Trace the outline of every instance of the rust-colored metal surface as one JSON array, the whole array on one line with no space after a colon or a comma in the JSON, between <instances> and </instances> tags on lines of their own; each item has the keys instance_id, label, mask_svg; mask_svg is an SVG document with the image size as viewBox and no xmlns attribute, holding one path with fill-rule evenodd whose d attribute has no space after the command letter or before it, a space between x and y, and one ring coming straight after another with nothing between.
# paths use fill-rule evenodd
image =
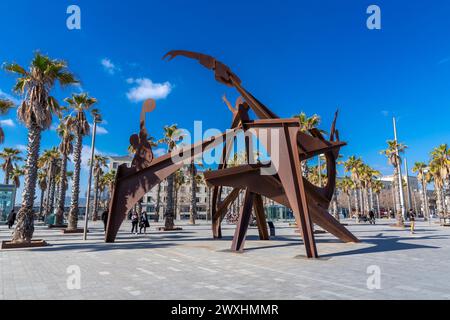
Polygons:
<instances>
[{"instance_id":1,"label":"rust-colored metal surface","mask_svg":"<svg viewBox=\"0 0 450 320\"><path fill-rule=\"evenodd\" d=\"M185 152L177 151L179 156L175 158L170 153L154 160L152 150L146 142L145 114L155 109L154 101L145 102L142 113L140 135L132 135L131 141L137 151L131 169L124 166L119 167L110 207L111 217L107 226L106 241L113 242L127 212L152 188L179 169L184 162L196 157L209 149L224 144L220 163L215 171L205 172L205 178L208 184L214 187L212 202L212 226L214 238L222 238L221 224L228 209L241 193L245 193L232 245L232 251L240 252L244 251L245 237L254 210L261 240L268 240L269 236L263 205L263 196L291 208L301 232L307 256L312 259L318 257L313 225L316 224L345 242L358 242L358 239L329 214L328 210L336 185L336 161L341 147L345 146L344 142L339 141L339 134L336 128L337 112L333 122L329 140L325 139L318 129L314 129L306 133L300 131L300 122L296 119L281 119L244 88L240 79L229 67L210 56L188 51L172 51L163 56L170 60L178 56L183 56L197 60L206 68L213 70L217 81L237 90L241 96L233 107L224 95L224 101L232 113L231 131L189 147ZM315 186L302 176L301 162L321 154L325 155L327 162L327 186L320 188ZM235 136L238 132L251 133L247 136L246 145L247 164L228 168L227 163L231 153ZM258 135L262 134L268 138L261 141L270 157L270 163L266 164L250 161L253 156L252 134ZM234 189L223 199L223 187L230 187ZM248 114L251 109L259 119L253 121ZM275 172L267 174L269 168L276 168Z\"/></svg>"}]
</instances>

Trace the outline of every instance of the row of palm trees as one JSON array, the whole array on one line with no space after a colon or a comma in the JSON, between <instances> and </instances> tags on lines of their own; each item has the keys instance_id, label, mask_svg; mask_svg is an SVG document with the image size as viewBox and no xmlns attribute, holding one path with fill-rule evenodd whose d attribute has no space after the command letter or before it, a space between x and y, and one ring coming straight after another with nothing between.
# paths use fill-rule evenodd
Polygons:
<instances>
[{"instance_id":1,"label":"row of palm trees","mask_svg":"<svg viewBox=\"0 0 450 320\"><path fill-rule=\"evenodd\" d=\"M69 173L66 168L71 154L75 165L72 177L72 192L68 223L68 229L76 231L79 212L79 204L81 161L83 138L90 133L90 126L88 120L88 113L96 121L101 117L98 109L92 108L98 101L85 93L75 94L64 100L67 106L61 106L51 93L57 83L62 87L79 84L79 81L69 69L65 61L53 59L37 51L27 69L16 63L7 63L3 65L4 70L16 75L17 79L13 91L22 97L22 101L18 107L17 112L18 119L28 130L27 152L24 168L20 169L16 167L17 173L21 172L25 174L24 187L21 207L17 215L17 222L12 241L16 243L27 243L31 241L34 231L34 214L33 210L38 181L42 191L46 188L46 214L51 213L56 206L56 224L62 224L63 220L65 195L67 189ZM42 132L50 128L56 116L60 120L57 132L60 138L60 143L58 147L47 150L41 155L40 150ZM5 149L2 154L4 160L5 181L11 177L13 170L12 162L22 160L19 156L19 152ZM13 101L1 100L0 109L4 113L14 106ZM4 139L3 131L0 131L0 138ZM13 155L7 156L8 152Z\"/></svg>"}]
</instances>

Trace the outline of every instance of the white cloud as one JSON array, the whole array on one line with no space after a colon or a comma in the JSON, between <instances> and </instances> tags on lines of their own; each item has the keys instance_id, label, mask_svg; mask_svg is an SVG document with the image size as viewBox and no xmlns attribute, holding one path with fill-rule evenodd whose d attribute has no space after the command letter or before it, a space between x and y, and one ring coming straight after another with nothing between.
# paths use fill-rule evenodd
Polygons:
<instances>
[{"instance_id":1,"label":"white cloud","mask_svg":"<svg viewBox=\"0 0 450 320\"><path fill-rule=\"evenodd\" d=\"M448 58L445 58L439 61L438 64L444 64L448 62L450 62L450 57L446 57Z\"/></svg>"},{"instance_id":2,"label":"white cloud","mask_svg":"<svg viewBox=\"0 0 450 320\"><path fill-rule=\"evenodd\" d=\"M81 155L81 160L82 158L81 164L83 169L87 171L89 171L89 161L91 157L91 146L87 145L83 145ZM96 147L95 149L95 153L96 155L109 156L117 156L116 154L104 152L99 150Z\"/></svg>"},{"instance_id":3,"label":"white cloud","mask_svg":"<svg viewBox=\"0 0 450 320\"><path fill-rule=\"evenodd\" d=\"M105 135L109 133L107 129L101 126L97 125L96 132L99 135ZM93 126L91 123L91 131L93 130Z\"/></svg>"},{"instance_id":4,"label":"white cloud","mask_svg":"<svg viewBox=\"0 0 450 320\"><path fill-rule=\"evenodd\" d=\"M388 115L389 117L389 111L385 110L382 110L381 112L383 116L387 117Z\"/></svg>"},{"instance_id":5,"label":"white cloud","mask_svg":"<svg viewBox=\"0 0 450 320\"><path fill-rule=\"evenodd\" d=\"M155 83L151 80L147 78L143 78L135 79L129 78L126 83L138 85L129 90L127 94L128 99L133 102L139 102L143 101L147 99L165 99L169 95L172 90L172 86L169 82L161 83Z\"/></svg>"},{"instance_id":6,"label":"white cloud","mask_svg":"<svg viewBox=\"0 0 450 320\"><path fill-rule=\"evenodd\" d=\"M4 120L0 120L0 124L1 126L10 127L14 127L16 126L13 120L11 119L6 119Z\"/></svg>"},{"instance_id":7,"label":"white cloud","mask_svg":"<svg viewBox=\"0 0 450 320\"><path fill-rule=\"evenodd\" d=\"M155 157L159 157L165 154L166 152L166 150L162 148L157 148L159 149L153 150L153 153Z\"/></svg>"},{"instance_id":8,"label":"white cloud","mask_svg":"<svg viewBox=\"0 0 450 320\"><path fill-rule=\"evenodd\" d=\"M19 105L21 102L21 100L20 100L15 97L11 95L6 93L0 89L0 98L5 99L11 100L15 105Z\"/></svg>"},{"instance_id":9,"label":"white cloud","mask_svg":"<svg viewBox=\"0 0 450 320\"><path fill-rule=\"evenodd\" d=\"M101 63L105 71L112 75L113 75L117 72L116 71L120 70L109 58L105 58L101 60Z\"/></svg>"},{"instance_id":10,"label":"white cloud","mask_svg":"<svg viewBox=\"0 0 450 320\"><path fill-rule=\"evenodd\" d=\"M27 146L25 145L18 144L20 145L16 145L16 149L17 149L23 152L27 151Z\"/></svg>"}]
</instances>

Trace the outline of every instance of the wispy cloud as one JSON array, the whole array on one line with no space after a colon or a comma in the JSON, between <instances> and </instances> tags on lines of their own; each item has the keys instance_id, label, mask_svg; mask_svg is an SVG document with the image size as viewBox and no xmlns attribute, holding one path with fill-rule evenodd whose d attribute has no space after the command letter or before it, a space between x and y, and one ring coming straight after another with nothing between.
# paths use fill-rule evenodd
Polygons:
<instances>
[{"instance_id":1,"label":"wispy cloud","mask_svg":"<svg viewBox=\"0 0 450 320\"><path fill-rule=\"evenodd\" d=\"M116 72L120 70L109 58L104 58L101 60L101 64L106 72L110 74L110 75L114 75Z\"/></svg>"},{"instance_id":2,"label":"wispy cloud","mask_svg":"<svg viewBox=\"0 0 450 320\"><path fill-rule=\"evenodd\" d=\"M382 110L381 113L384 117L388 117L390 113L390 112L386 110Z\"/></svg>"},{"instance_id":3,"label":"wispy cloud","mask_svg":"<svg viewBox=\"0 0 450 320\"><path fill-rule=\"evenodd\" d=\"M84 170L89 171L89 161L91 157L91 150L92 150L91 146L87 145L83 145L82 150L81 156L82 162L81 160L82 167ZM95 149L95 153L96 155L109 156L117 156L117 154L101 151L96 148Z\"/></svg>"},{"instance_id":4,"label":"wispy cloud","mask_svg":"<svg viewBox=\"0 0 450 320\"><path fill-rule=\"evenodd\" d=\"M136 79L130 78L126 80L128 84L134 84L135 86L128 91L127 96L130 101L134 102L138 102L143 101L147 99L164 99L172 92L173 86L169 82L159 83L155 83L151 80L147 78L142 78Z\"/></svg>"},{"instance_id":5,"label":"wispy cloud","mask_svg":"<svg viewBox=\"0 0 450 320\"><path fill-rule=\"evenodd\" d=\"M109 133L109 131L105 128L99 125L97 125L96 132L99 135L105 135ZM91 128L91 134L93 130L93 124L90 124Z\"/></svg>"},{"instance_id":6,"label":"wispy cloud","mask_svg":"<svg viewBox=\"0 0 450 320\"><path fill-rule=\"evenodd\" d=\"M8 94L0 89L0 98L5 99L11 100L15 105L19 105L21 102L21 100L12 95Z\"/></svg>"},{"instance_id":7,"label":"wispy cloud","mask_svg":"<svg viewBox=\"0 0 450 320\"><path fill-rule=\"evenodd\" d=\"M0 124L1 126L10 127L14 127L16 126L15 122L11 119L6 119L4 120L0 120Z\"/></svg>"},{"instance_id":8,"label":"wispy cloud","mask_svg":"<svg viewBox=\"0 0 450 320\"><path fill-rule=\"evenodd\" d=\"M447 57L443 59L438 62L439 66L441 64L444 64L450 62L450 57Z\"/></svg>"},{"instance_id":9,"label":"wispy cloud","mask_svg":"<svg viewBox=\"0 0 450 320\"><path fill-rule=\"evenodd\" d=\"M18 146L17 144L15 148L23 152L27 151L27 146L25 145L19 144Z\"/></svg>"}]
</instances>

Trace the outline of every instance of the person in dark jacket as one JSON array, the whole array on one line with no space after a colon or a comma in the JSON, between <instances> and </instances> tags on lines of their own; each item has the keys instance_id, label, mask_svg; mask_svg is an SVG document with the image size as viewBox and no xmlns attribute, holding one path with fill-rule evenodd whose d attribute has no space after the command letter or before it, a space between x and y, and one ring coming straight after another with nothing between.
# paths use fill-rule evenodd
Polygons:
<instances>
[{"instance_id":1,"label":"person in dark jacket","mask_svg":"<svg viewBox=\"0 0 450 320\"><path fill-rule=\"evenodd\" d=\"M102 214L101 218L104 224L104 231L106 232L107 225L108 223L109 214L108 210L105 210Z\"/></svg>"},{"instance_id":2,"label":"person in dark jacket","mask_svg":"<svg viewBox=\"0 0 450 320\"><path fill-rule=\"evenodd\" d=\"M373 210L372 209L369 213L369 220L370 224L374 224L376 223L375 214Z\"/></svg>"},{"instance_id":3,"label":"person in dark jacket","mask_svg":"<svg viewBox=\"0 0 450 320\"><path fill-rule=\"evenodd\" d=\"M15 222L16 218L16 214L14 209L12 209L12 210L8 216L7 222L9 230L10 229L11 229Z\"/></svg>"},{"instance_id":4,"label":"person in dark jacket","mask_svg":"<svg viewBox=\"0 0 450 320\"><path fill-rule=\"evenodd\" d=\"M140 225L139 223L140 228L140 232L138 233L142 234L142 230L144 229L144 234L146 234L146 229L150 227L148 216L146 212L143 212L140 219Z\"/></svg>"},{"instance_id":5,"label":"person in dark jacket","mask_svg":"<svg viewBox=\"0 0 450 320\"><path fill-rule=\"evenodd\" d=\"M137 213L133 212L131 217L132 223L132 228L131 233L133 234L134 232L137 236L138 232L139 218Z\"/></svg>"}]
</instances>

